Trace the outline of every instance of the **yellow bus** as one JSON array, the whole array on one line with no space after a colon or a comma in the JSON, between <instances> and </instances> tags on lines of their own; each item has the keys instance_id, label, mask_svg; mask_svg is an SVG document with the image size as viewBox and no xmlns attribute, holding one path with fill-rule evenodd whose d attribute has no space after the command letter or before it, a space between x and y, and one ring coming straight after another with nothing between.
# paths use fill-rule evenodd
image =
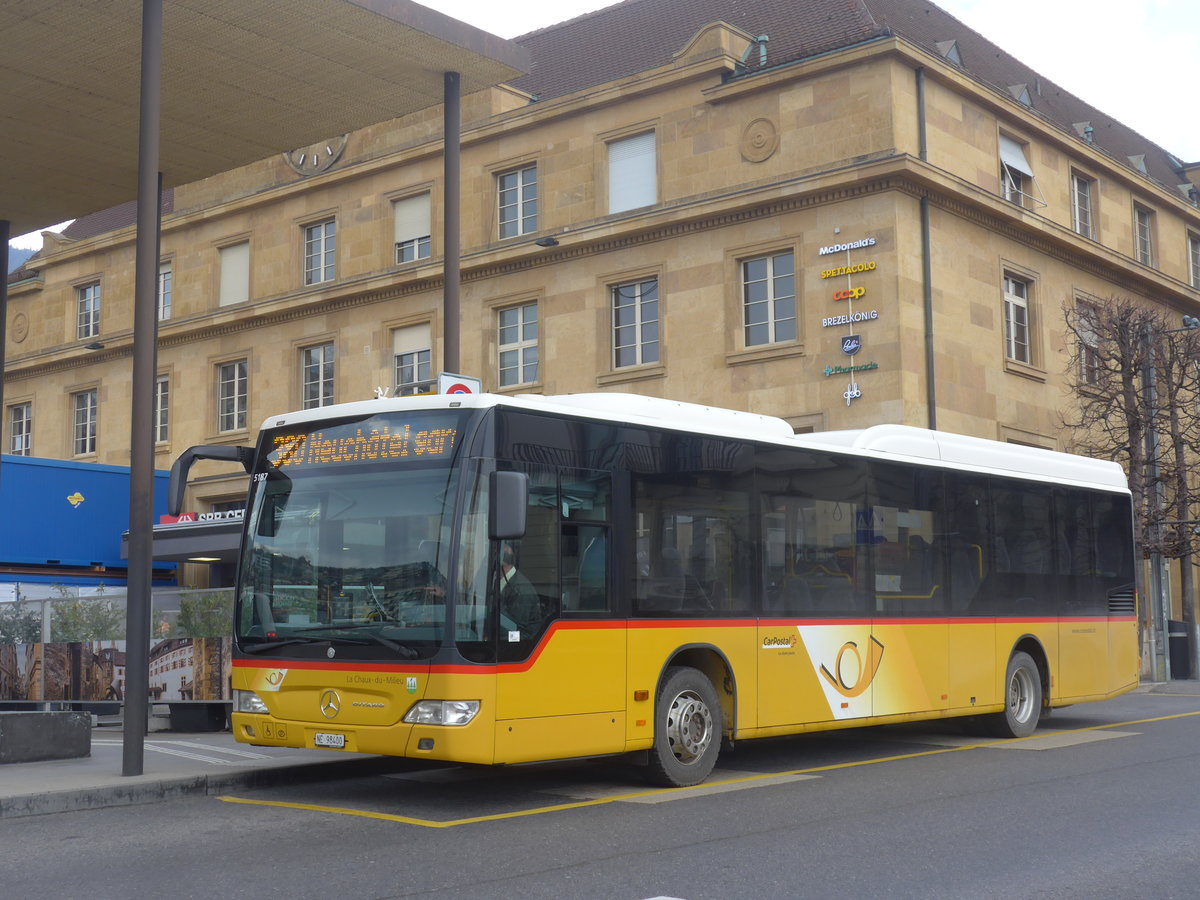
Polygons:
<instances>
[{"instance_id":1,"label":"yellow bus","mask_svg":"<svg viewBox=\"0 0 1200 900\"><path fill-rule=\"evenodd\" d=\"M614 392L550 397L465 395L381 399L291 413L265 421L256 448L195 447L173 467L172 504L178 507L194 458L239 459L251 476L236 606L232 728L237 740L256 745L319 748L488 765L641 752L652 781L678 787L705 780L724 744L758 737L948 717L972 717L1001 736L1028 736L1050 708L1113 697L1136 686L1139 668L1130 494L1118 464L899 425L797 436L782 419Z\"/></svg>"}]
</instances>

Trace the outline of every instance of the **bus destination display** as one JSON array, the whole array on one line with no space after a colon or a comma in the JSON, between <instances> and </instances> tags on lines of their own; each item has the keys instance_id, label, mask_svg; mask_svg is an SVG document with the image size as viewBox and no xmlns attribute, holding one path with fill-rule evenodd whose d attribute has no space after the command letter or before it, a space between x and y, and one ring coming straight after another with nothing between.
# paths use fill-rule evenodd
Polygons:
<instances>
[{"instance_id":1,"label":"bus destination display","mask_svg":"<svg viewBox=\"0 0 1200 900\"><path fill-rule=\"evenodd\" d=\"M310 432L291 432L282 430L272 435L266 459L274 469L312 468L378 462L449 459L453 454L458 432L456 416L416 417L375 417L364 422L326 427Z\"/></svg>"}]
</instances>

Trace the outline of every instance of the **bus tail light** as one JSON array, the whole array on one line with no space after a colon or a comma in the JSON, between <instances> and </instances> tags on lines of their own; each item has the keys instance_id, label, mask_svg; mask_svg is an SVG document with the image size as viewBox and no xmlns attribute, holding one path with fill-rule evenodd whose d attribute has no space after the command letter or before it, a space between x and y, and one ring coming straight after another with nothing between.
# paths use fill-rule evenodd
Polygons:
<instances>
[{"instance_id":1,"label":"bus tail light","mask_svg":"<svg viewBox=\"0 0 1200 900\"><path fill-rule=\"evenodd\" d=\"M465 701L461 700L422 700L415 704L404 717L404 723L449 726L462 726L470 723L480 710L480 702L476 700Z\"/></svg>"}]
</instances>

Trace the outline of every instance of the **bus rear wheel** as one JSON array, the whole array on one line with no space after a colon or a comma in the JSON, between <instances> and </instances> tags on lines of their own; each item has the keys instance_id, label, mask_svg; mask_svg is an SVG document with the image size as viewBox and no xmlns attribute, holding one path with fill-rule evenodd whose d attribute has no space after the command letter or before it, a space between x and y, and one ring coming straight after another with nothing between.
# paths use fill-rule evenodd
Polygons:
<instances>
[{"instance_id":1,"label":"bus rear wheel","mask_svg":"<svg viewBox=\"0 0 1200 900\"><path fill-rule=\"evenodd\" d=\"M1019 651L1013 654L1008 664L1004 683L1005 707L1003 712L995 715L991 721L993 734L1003 738L1018 738L1030 736L1037 727L1042 711L1042 684L1039 670L1033 659L1026 653Z\"/></svg>"},{"instance_id":2,"label":"bus rear wheel","mask_svg":"<svg viewBox=\"0 0 1200 900\"><path fill-rule=\"evenodd\" d=\"M691 667L672 667L666 672L656 699L654 742L650 755L648 775L653 783L670 787L692 786L703 782L712 771L719 753L723 726L723 712L715 689L704 674Z\"/></svg>"}]
</instances>

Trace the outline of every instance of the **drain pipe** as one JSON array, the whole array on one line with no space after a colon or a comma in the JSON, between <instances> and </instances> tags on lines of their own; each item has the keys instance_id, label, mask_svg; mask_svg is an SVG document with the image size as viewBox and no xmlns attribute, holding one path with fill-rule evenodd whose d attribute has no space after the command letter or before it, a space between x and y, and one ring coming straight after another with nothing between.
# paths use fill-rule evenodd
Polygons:
<instances>
[{"instance_id":1,"label":"drain pipe","mask_svg":"<svg viewBox=\"0 0 1200 900\"><path fill-rule=\"evenodd\" d=\"M927 427L931 430L937 429L937 413L934 345L932 276L929 197L926 193L920 200L924 315L925 323L925 367L928 419ZM928 162L925 93L925 74L923 66L916 69L916 83L919 147L919 157L922 162Z\"/></svg>"}]
</instances>

